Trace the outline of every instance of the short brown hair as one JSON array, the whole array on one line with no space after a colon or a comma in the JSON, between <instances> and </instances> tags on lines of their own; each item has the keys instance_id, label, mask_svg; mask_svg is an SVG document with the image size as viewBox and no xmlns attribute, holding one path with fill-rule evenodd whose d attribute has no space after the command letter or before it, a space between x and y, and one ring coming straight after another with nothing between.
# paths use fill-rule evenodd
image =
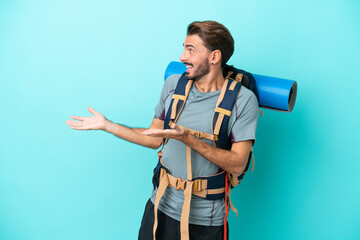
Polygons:
<instances>
[{"instance_id":1,"label":"short brown hair","mask_svg":"<svg viewBox=\"0 0 360 240\"><path fill-rule=\"evenodd\" d=\"M223 68L232 55L234 51L234 40L229 31L226 27L219 23L215 21L195 21L190 24L187 29L187 35L197 35L203 40L205 47L211 51L217 50L221 50L222 60L221 65Z\"/></svg>"}]
</instances>

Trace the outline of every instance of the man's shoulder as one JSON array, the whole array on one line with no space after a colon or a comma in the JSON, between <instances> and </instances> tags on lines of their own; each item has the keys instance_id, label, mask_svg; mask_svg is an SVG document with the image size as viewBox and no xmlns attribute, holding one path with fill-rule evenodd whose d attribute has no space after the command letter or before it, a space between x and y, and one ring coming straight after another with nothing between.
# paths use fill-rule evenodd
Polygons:
<instances>
[{"instance_id":1,"label":"man's shoulder","mask_svg":"<svg viewBox=\"0 0 360 240\"><path fill-rule=\"evenodd\" d=\"M256 100L257 103L257 98L253 91L252 91L247 88L243 86L240 89L237 99L237 101L242 100L240 101L245 101L251 99Z\"/></svg>"},{"instance_id":2,"label":"man's shoulder","mask_svg":"<svg viewBox=\"0 0 360 240\"><path fill-rule=\"evenodd\" d=\"M173 74L169 76L165 81L164 85L167 89L172 90L176 88L177 83L181 76L181 74Z\"/></svg>"},{"instance_id":3,"label":"man's shoulder","mask_svg":"<svg viewBox=\"0 0 360 240\"><path fill-rule=\"evenodd\" d=\"M236 102L236 109L239 114L245 109L250 110L251 108L251 112L255 112L257 113L259 108L258 101L256 96L252 91L247 88L243 86L242 86L237 97Z\"/></svg>"}]
</instances>

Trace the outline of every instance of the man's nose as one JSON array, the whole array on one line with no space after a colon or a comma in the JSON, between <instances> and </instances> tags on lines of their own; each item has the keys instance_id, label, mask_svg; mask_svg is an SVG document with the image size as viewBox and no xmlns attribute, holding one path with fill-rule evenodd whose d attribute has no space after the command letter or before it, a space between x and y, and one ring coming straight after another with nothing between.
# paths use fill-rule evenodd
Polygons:
<instances>
[{"instance_id":1,"label":"man's nose","mask_svg":"<svg viewBox=\"0 0 360 240\"><path fill-rule=\"evenodd\" d=\"M180 61L183 62L185 62L187 58L185 51L184 50L180 57Z\"/></svg>"}]
</instances>

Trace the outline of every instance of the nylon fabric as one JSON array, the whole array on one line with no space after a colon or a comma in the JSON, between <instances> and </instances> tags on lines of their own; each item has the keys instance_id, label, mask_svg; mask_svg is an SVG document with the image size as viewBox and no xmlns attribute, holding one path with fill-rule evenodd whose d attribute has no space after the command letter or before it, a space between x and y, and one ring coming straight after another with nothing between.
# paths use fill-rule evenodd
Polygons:
<instances>
[{"instance_id":1,"label":"nylon fabric","mask_svg":"<svg viewBox=\"0 0 360 240\"><path fill-rule=\"evenodd\" d=\"M192 191L193 183L192 181L188 181L185 188L184 193L185 200L183 206L180 224L181 240L189 240L189 219L190 207Z\"/></svg>"}]
</instances>

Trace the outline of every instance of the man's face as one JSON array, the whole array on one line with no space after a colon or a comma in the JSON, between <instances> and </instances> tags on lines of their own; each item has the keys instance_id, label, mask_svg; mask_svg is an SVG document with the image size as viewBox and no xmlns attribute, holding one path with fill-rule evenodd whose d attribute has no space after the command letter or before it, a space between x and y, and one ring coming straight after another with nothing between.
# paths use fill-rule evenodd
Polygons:
<instances>
[{"instance_id":1,"label":"man's face","mask_svg":"<svg viewBox=\"0 0 360 240\"><path fill-rule=\"evenodd\" d=\"M201 38L197 35L191 35L186 37L184 44L184 50L179 60L186 65L187 69L185 75L188 79L196 81L200 79L204 76L208 74L210 70L210 51L205 47Z\"/></svg>"}]
</instances>

